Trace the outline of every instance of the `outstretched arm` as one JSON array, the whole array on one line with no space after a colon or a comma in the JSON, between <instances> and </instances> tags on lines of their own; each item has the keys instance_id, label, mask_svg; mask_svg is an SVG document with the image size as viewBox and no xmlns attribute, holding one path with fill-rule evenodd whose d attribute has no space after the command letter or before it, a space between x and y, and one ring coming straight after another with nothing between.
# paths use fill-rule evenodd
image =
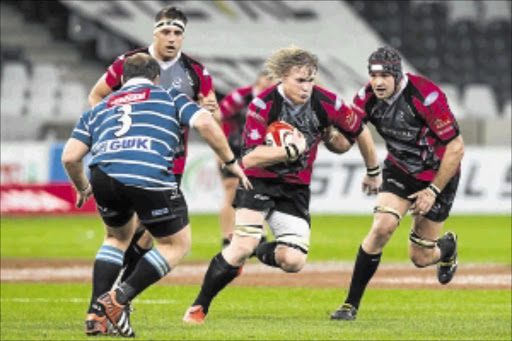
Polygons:
<instances>
[{"instance_id":1,"label":"outstretched arm","mask_svg":"<svg viewBox=\"0 0 512 341\"><path fill-rule=\"evenodd\" d=\"M68 176L72 182L77 192L77 196L76 207L81 208L82 206L88 199L92 193L92 189L86 176L82 161L83 157L89 152L89 148L86 144L79 140L71 137L66 144L62 156L62 163Z\"/></svg>"},{"instance_id":2,"label":"outstretched arm","mask_svg":"<svg viewBox=\"0 0 512 341\"><path fill-rule=\"evenodd\" d=\"M230 148L223 132L219 125L215 123L215 122L211 115L204 112L194 121L193 126L214 151L224 164L224 167L241 179L241 182L245 189L250 189L252 186L245 174L236 161L234 154Z\"/></svg>"},{"instance_id":3,"label":"outstretched arm","mask_svg":"<svg viewBox=\"0 0 512 341\"><path fill-rule=\"evenodd\" d=\"M91 91L88 97L88 102L90 107L94 106L100 102L113 91L107 84L104 77L102 76L97 82L91 90Z\"/></svg>"}]
</instances>

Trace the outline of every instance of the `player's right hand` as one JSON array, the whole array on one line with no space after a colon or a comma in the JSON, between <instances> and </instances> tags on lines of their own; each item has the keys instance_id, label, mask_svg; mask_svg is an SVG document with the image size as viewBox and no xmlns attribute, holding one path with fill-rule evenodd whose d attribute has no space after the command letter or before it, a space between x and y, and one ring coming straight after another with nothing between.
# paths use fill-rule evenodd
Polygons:
<instances>
[{"instance_id":1,"label":"player's right hand","mask_svg":"<svg viewBox=\"0 0 512 341\"><path fill-rule=\"evenodd\" d=\"M293 132L292 139L292 141L291 142L297 146L300 155L301 154L305 152L307 146L305 137L304 136L296 127Z\"/></svg>"},{"instance_id":2,"label":"player's right hand","mask_svg":"<svg viewBox=\"0 0 512 341\"><path fill-rule=\"evenodd\" d=\"M223 167L235 175L239 178L241 183L245 190L249 190L253 188L252 184L251 183L237 162L233 163L233 164Z\"/></svg>"},{"instance_id":3,"label":"player's right hand","mask_svg":"<svg viewBox=\"0 0 512 341\"><path fill-rule=\"evenodd\" d=\"M76 206L77 208L81 208L90 197L93 193L92 191L92 187L89 183L88 186L82 191L76 190L77 192Z\"/></svg>"}]
</instances>

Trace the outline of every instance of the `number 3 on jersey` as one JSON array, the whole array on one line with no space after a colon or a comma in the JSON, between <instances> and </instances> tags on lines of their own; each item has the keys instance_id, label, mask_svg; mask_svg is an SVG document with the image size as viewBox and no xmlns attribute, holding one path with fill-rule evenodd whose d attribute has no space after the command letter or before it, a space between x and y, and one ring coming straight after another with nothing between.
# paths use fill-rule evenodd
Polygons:
<instances>
[{"instance_id":1,"label":"number 3 on jersey","mask_svg":"<svg viewBox=\"0 0 512 341\"><path fill-rule=\"evenodd\" d=\"M122 113L120 114L122 114L117 121L121 123L122 125L120 129L113 134L117 137L120 137L124 135L128 132L131 127L132 123L132 119L130 115L132 112L132 106L128 104L120 107L115 111Z\"/></svg>"}]
</instances>

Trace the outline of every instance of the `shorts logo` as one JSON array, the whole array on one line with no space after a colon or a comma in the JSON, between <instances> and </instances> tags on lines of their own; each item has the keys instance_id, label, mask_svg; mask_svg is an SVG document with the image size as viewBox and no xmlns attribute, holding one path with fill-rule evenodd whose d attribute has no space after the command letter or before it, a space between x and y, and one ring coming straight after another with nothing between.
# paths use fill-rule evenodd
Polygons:
<instances>
[{"instance_id":1,"label":"shorts logo","mask_svg":"<svg viewBox=\"0 0 512 341\"><path fill-rule=\"evenodd\" d=\"M405 186L401 183L397 181L394 179L390 178L385 181L395 184L395 187L396 186L402 189L402 190L405 189Z\"/></svg>"},{"instance_id":2,"label":"shorts logo","mask_svg":"<svg viewBox=\"0 0 512 341\"><path fill-rule=\"evenodd\" d=\"M255 196L254 194L254 199L263 200L261 201L265 200L269 200L271 198L268 196L260 194L256 194Z\"/></svg>"},{"instance_id":3,"label":"shorts logo","mask_svg":"<svg viewBox=\"0 0 512 341\"><path fill-rule=\"evenodd\" d=\"M159 216L169 213L169 209L167 208L160 208L162 209L158 209L154 210L151 212L152 216Z\"/></svg>"},{"instance_id":4,"label":"shorts logo","mask_svg":"<svg viewBox=\"0 0 512 341\"><path fill-rule=\"evenodd\" d=\"M93 149L93 154L105 153L110 152L115 152L123 150L151 150L151 139L148 137L127 137L114 140L108 140L94 146Z\"/></svg>"}]
</instances>

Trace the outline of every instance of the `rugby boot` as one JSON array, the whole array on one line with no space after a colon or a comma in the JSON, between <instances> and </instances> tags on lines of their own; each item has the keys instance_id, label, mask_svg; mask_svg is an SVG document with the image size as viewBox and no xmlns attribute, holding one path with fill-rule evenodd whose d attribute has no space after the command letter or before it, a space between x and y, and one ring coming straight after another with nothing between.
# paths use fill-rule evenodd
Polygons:
<instances>
[{"instance_id":1,"label":"rugby boot","mask_svg":"<svg viewBox=\"0 0 512 341\"><path fill-rule=\"evenodd\" d=\"M351 320L355 320L357 315L358 309L348 303L343 303L340 308L334 312L331 316L331 320L345 320L349 321Z\"/></svg>"},{"instance_id":2,"label":"rugby boot","mask_svg":"<svg viewBox=\"0 0 512 341\"><path fill-rule=\"evenodd\" d=\"M120 335L127 337L135 337L135 334L130 324L130 305L123 305L119 304L116 300L116 292L113 290L102 295L98 298L97 303L101 306L103 311L108 319L114 326Z\"/></svg>"},{"instance_id":3,"label":"rugby boot","mask_svg":"<svg viewBox=\"0 0 512 341\"><path fill-rule=\"evenodd\" d=\"M85 323L86 335L90 336L101 335L118 335L117 331L109 320L104 316L99 316L96 314L92 313L87 315Z\"/></svg>"},{"instance_id":4,"label":"rugby boot","mask_svg":"<svg viewBox=\"0 0 512 341\"><path fill-rule=\"evenodd\" d=\"M183 322L190 324L203 324L205 320L206 315L203 310L203 307L200 305L196 305L189 307L183 318Z\"/></svg>"},{"instance_id":5,"label":"rugby boot","mask_svg":"<svg viewBox=\"0 0 512 341\"><path fill-rule=\"evenodd\" d=\"M454 243L453 252L451 252L442 257L437 265L437 276L440 283L444 285L450 282L454 276L458 266L457 257L457 236L454 232L448 231L438 240L437 244L444 243Z\"/></svg>"}]
</instances>

